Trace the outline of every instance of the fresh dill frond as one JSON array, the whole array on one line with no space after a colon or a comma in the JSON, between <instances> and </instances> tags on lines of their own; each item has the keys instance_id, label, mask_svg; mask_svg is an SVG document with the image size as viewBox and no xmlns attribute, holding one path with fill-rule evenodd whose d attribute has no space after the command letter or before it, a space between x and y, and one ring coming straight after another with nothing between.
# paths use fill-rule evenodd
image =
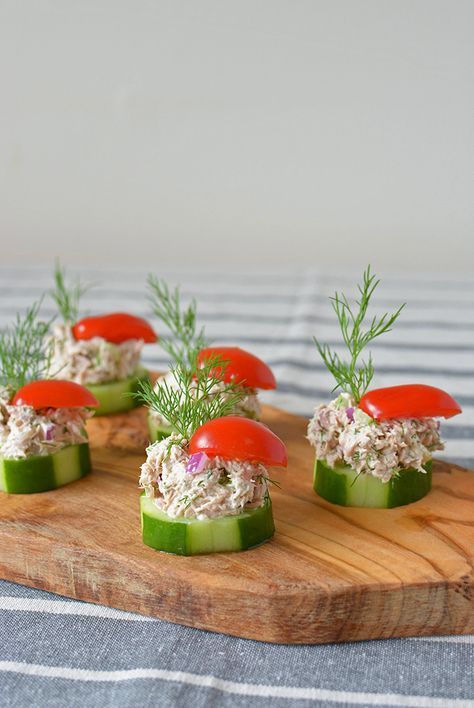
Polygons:
<instances>
[{"instance_id":1,"label":"fresh dill frond","mask_svg":"<svg viewBox=\"0 0 474 708\"><path fill-rule=\"evenodd\" d=\"M52 355L52 349L47 340L48 333L51 322L40 319L39 312L42 301L40 300L29 308L23 316L17 315L14 324L0 333L0 385L4 386L13 391L17 391L27 383L45 377L50 367Z\"/></svg>"},{"instance_id":2,"label":"fresh dill frond","mask_svg":"<svg viewBox=\"0 0 474 708\"><path fill-rule=\"evenodd\" d=\"M188 440L200 426L210 420L231 414L236 406L245 396L245 391L233 382L224 382L222 377L227 363L218 355L212 356L198 364L197 357L200 349L196 348L190 351L191 360L190 364L180 361L171 368L173 382L168 382L165 378L159 379L154 387L148 380L140 380L138 393L134 394L140 401L158 413L184 439Z\"/></svg>"},{"instance_id":3,"label":"fresh dill frond","mask_svg":"<svg viewBox=\"0 0 474 708\"><path fill-rule=\"evenodd\" d=\"M368 326L365 330L364 325L371 298L380 281L371 273L370 264L363 274L363 283L358 285L359 297L352 306L345 294L336 292L332 299L332 305L338 319L343 339L350 356L348 361L344 360L326 344L322 344L318 339L314 338L316 346L326 366L336 380L336 385L333 390L340 388L351 395L357 403L367 390L374 376L374 368L371 353L366 361L359 361L359 357L370 342L381 335L391 330L392 326L399 316L405 304L401 305L393 314L384 313L380 318L375 316L369 321Z\"/></svg>"},{"instance_id":4,"label":"fresh dill frond","mask_svg":"<svg viewBox=\"0 0 474 708\"><path fill-rule=\"evenodd\" d=\"M356 475L352 481L350 485L351 488L359 478L362 473L362 472L358 471Z\"/></svg>"},{"instance_id":5,"label":"fresh dill frond","mask_svg":"<svg viewBox=\"0 0 474 708\"><path fill-rule=\"evenodd\" d=\"M279 481L272 479L267 476L263 475L258 476L268 484L271 484L275 486L279 489L281 489L281 484Z\"/></svg>"},{"instance_id":6,"label":"fresh dill frond","mask_svg":"<svg viewBox=\"0 0 474 708\"><path fill-rule=\"evenodd\" d=\"M180 289L177 285L172 291L165 281L161 280L150 274L147 280L149 291L149 298L154 313L169 330L169 336L161 336L159 342L164 350L170 355L172 364L179 366L185 365L191 368L193 351L197 349L199 350L207 346L208 342L204 335L204 328L197 329L196 302L194 298L187 307L182 307Z\"/></svg>"},{"instance_id":7,"label":"fresh dill frond","mask_svg":"<svg viewBox=\"0 0 474 708\"><path fill-rule=\"evenodd\" d=\"M57 306L60 314L66 323L73 323L77 321L79 317L79 306L82 296L90 289L91 285L81 283L80 279L76 278L74 282L68 286L66 282L66 272L65 268L61 267L59 260L56 260L54 272L54 278L55 288L49 292Z\"/></svg>"}]
</instances>

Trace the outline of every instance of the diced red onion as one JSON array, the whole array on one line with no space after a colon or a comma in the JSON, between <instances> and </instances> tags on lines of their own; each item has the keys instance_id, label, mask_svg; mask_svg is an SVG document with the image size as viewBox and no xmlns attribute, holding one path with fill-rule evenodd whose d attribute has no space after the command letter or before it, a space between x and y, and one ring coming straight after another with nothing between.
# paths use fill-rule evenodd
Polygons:
<instances>
[{"instance_id":1,"label":"diced red onion","mask_svg":"<svg viewBox=\"0 0 474 708\"><path fill-rule=\"evenodd\" d=\"M199 452L191 455L186 466L186 472L190 474L198 474L204 470L206 466L209 459L207 455L203 452Z\"/></svg>"},{"instance_id":2,"label":"diced red onion","mask_svg":"<svg viewBox=\"0 0 474 708\"><path fill-rule=\"evenodd\" d=\"M352 423L354 419L354 407L350 407L345 409L347 410L345 411L348 418Z\"/></svg>"},{"instance_id":3,"label":"diced red onion","mask_svg":"<svg viewBox=\"0 0 474 708\"><path fill-rule=\"evenodd\" d=\"M55 425L46 423L41 426L43 430L44 438L47 441L51 441L53 438L54 426Z\"/></svg>"}]
</instances>

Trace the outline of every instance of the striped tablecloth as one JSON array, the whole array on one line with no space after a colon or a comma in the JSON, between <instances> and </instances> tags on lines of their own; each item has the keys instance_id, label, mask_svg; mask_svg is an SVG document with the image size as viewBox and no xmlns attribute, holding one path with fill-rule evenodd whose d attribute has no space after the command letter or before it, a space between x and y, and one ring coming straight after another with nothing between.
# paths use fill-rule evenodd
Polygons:
<instances>
[{"instance_id":1,"label":"striped tablecloth","mask_svg":"<svg viewBox=\"0 0 474 708\"><path fill-rule=\"evenodd\" d=\"M11 706L194 706L323 706L328 705L474 707L474 636L403 639L320 646L277 646L217 635L95 605L90 605L0 581L0 705ZM313 334L337 346L341 339L328 300L336 287L352 293L358 275L300 270L238 274L164 270L152 265L153 272L181 285L184 295L198 298L200 319L214 342L238 344L255 352L272 366L279 382L278 391L263 395L265 401L309 417L315 404L327 399L333 383L318 359L312 340ZM463 406L464 414L443 425L446 451L440 456L474 468L474 280L412 274L384 277L376 302L376 310L394 309L402 300L408 303L394 331L373 344L377 386L411 382L431 383L447 389ZM99 285L84 299L84 308L96 311L126 310L149 317L144 284L147 271L104 270L81 273ZM48 268L0 269L0 327L7 322L51 285ZM145 363L154 368L166 367L166 357L154 345L146 350ZM44 312L53 314L52 302L45 300Z\"/></svg>"}]
</instances>

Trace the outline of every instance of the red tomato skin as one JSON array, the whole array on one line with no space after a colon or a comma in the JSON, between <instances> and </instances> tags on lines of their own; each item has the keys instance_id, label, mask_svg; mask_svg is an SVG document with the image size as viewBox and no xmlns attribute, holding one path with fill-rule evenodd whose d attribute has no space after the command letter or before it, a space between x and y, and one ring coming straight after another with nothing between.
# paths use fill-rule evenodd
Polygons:
<instances>
[{"instance_id":1,"label":"red tomato skin","mask_svg":"<svg viewBox=\"0 0 474 708\"><path fill-rule=\"evenodd\" d=\"M261 463L267 466L287 466L287 452L284 444L271 430L261 423L253 420L237 416L227 416L208 421L195 432L190 441L189 446L190 454L204 452L210 457L218 456L227 459Z\"/></svg>"},{"instance_id":2,"label":"red tomato skin","mask_svg":"<svg viewBox=\"0 0 474 708\"><path fill-rule=\"evenodd\" d=\"M237 383L243 383L246 387L268 390L276 388L276 380L273 373L266 363L258 357L239 347L232 347L209 347L201 350L198 356L198 363L201 363L213 355L217 355L227 362L223 378L225 382L233 381Z\"/></svg>"},{"instance_id":3,"label":"red tomato skin","mask_svg":"<svg viewBox=\"0 0 474 708\"><path fill-rule=\"evenodd\" d=\"M145 319L125 313L111 313L106 315L94 316L85 318L77 322L73 327L73 334L76 340L88 340L94 337L100 337L111 343L119 344L125 341L132 339L142 340L146 343L152 343L157 341L157 336L150 324Z\"/></svg>"},{"instance_id":4,"label":"red tomato skin","mask_svg":"<svg viewBox=\"0 0 474 708\"><path fill-rule=\"evenodd\" d=\"M370 416L376 420L384 420L398 418L442 417L447 418L454 416L462 412L461 407L448 393L438 388L423 384L409 384L377 389L367 392L360 400L358 407Z\"/></svg>"},{"instance_id":5,"label":"red tomato skin","mask_svg":"<svg viewBox=\"0 0 474 708\"><path fill-rule=\"evenodd\" d=\"M27 384L17 391L12 400L12 405L24 405L31 406L36 410L44 408L59 408L88 407L95 408L100 405L94 395L86 388L72 381L51 379L35 381Z\"/></svg>"}]
</instances>

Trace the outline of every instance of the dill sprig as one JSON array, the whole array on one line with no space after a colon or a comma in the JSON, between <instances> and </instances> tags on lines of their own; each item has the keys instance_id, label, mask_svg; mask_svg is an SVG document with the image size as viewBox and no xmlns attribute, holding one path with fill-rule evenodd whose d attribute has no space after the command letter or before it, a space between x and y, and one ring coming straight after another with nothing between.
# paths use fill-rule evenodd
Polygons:
<instances>
[{"instance_id":1,"label":"dill sprig","mask_svg":"<svg viewBox=\"0 0 474 708\"><path fill-rule=\"evenodd\" d=\"M245 395L245 391L233 382L224 382L223 379L226 363L219 355L211 356L202 363L197 360L199 348L195 348L189 352L191 359L190 364L180 361L171 367L173 381L169 382L164 378L158 380L154 388L148 380L140 380L138 392L134 395L142 402L158 413L163 419L167 420L173 429L184 439L188 440L200 426L210 420L231 414L235 407ZM219 385L217 389L213 390L216 385Z\"/></svg>"},{"instance_id":2,"label":"dill sprig","mask_svg":"<svg viewBox=\"0 0 474 708\"><path fill-rule=\"evenodd\" d=\"M0 332L0 385L4 386L13 391L17 391L27 383L45 377L50 367L52 352L51 347L48 343L47 338L51 320L46 322L39 318L39 312L42 302L41 300L29 308L23 316L18 314L13 325Z\"/></svg>"},{"instance_id":3,"label":"dill sprig","mask_svg":"<svg viewBox=\"0 0 474 708\"><path fill-rule=\"evenodd\" d=\"M322 344L314 337L314 342L326 366L336 380L335 390L339 387L344 391L351 394L357 403L368 388L373 378L374 372L372 357L370 353L367 361L359 361L359 357L370 342L381 335L391 330L392 326L399 316L405 304L401 305L393 314L384 313L379 319L375 316L370 320L368 327L364 329L365 320L371 298L380 281L371 273L370 264L363 274L363 283L358 285L359 297L352 306L344 294L336 292L332 299L332 305L338 319L343 339L350 355L349 361L345 361L326 344Z\"/></svg>"},{"instance_id":4,"label":"dill sprig","mask_svg":"<svg viewBox=\"0 0 474 708\"><path fill-rule=\"evenodd\" d=\"M180 287L175 287L172 291L165 281L161 280L150 274L147 280L149 291L149 297L154 313L169 330L169 336L161 336L159 342L164 350L168 353L171 358L172 364L179 368L185 366L192 369L193 352L207 346L208 342L204 335L204 328L197 330L196 303L194 298L186 308L182 307L181 300Z\"/></svg>"},{"instance_id":5,"label":"dill sprig","mask_svg":"<svg viewBox=\"0 0 474 708\"><path fill-rule=\"evenodd\" d=\"M55 264L54 277L55 288L49 292L56 304L61 315L65 323L73 323L77 321L79 317L79 306L82 296L90 289L91 285L81 283L80 279L76 278L74 282L68 286L66 282L66 271L57 259Z\"/></svg>"}]
</instances>

